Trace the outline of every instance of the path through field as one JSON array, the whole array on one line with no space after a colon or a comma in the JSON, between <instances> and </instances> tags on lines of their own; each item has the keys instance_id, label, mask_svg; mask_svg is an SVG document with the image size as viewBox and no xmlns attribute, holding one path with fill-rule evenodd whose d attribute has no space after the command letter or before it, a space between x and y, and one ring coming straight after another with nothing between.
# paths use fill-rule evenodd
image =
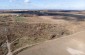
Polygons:
<instances>
[{"instance_id":1,"label":"path through field","mask_svg":"<svg viewBox=\"0 0 85 55\"><path fill-rule=\"evenodd\" d=\"M11 51L11 45L9 44L11 44L8 40L7 34L6 36L7 40L6 40L8 51L7 55L13 55L13 53ZM4 28L5 32L8 32L8 28L6 27Z\"/></svg>"}]
</instances>

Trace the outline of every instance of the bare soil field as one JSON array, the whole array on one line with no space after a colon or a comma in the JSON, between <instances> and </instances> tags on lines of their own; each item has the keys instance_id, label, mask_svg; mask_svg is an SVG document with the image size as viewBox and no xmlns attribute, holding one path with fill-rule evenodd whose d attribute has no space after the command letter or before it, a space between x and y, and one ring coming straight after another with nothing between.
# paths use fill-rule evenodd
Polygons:
<instances>
[{"instance_id":1,"label":"bare soil field","mask_svg":"<svg viewBox=\"0 0 85 55\"><path fill-rule=\"evenodd\" d=\"M72 15L70 16L66 15L68 16L65 15L65 16L60 15L56 16L58 15L54 16L28 16L14 15L16 14L12 15L8 14L10 15L0 15L0 55L4 55L7 54L8 50L6 45L6 41L7 39L10 44L11 52L16 53L19 49L19 51L23 49L25 46L28 47L31 45L33 45L37 43L40 43L45 41L54 39L62 37L73 34L74 33L82 31L85 29L85 19L84 21L85 17L84 16L80 18L82 18L82 20L78 19L81 17L77 18L79 17L75 14L77 16ZM3 47L3 43L5 46L6 47Z\"/></svg>"}]
</instances>

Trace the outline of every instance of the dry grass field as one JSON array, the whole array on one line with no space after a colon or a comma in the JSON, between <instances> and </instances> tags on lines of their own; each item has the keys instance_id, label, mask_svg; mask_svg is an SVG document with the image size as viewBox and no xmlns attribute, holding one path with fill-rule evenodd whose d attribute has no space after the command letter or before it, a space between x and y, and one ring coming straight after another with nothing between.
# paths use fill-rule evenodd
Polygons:
<instances>
[{"instance_id":1,"label":"dry grass field","mask_svg":"<svg viewBox=\"0 0 85 55\"><path fill-rule=\"evenodd\" d=\"M73 15L69 16L68 14L66 17L66 15L46 16L35 16L37 15L33 16L28 16L30 15L26 16L27 15L23 16L25 15L22 16L18 15L13 14L15 15L9 15L11 14L7 15L8 14L4 15L6 14L2 15L0 13L0 55L4 55L8 52L7 47L8 46L3 47L4 42L6 46L6 42L7 38L10 44L11 43L10 45L11 47L11 51L15 53L18 49L19 51L21 50L25 47L29 47L30 45L34 45L34 44L43 42L48 40L52 40L53 39L62 37L73 34L74 33L81 31L85 29L85 22L84 18L85 20L84 14L83 17L79 17L78 19L78 15L75 14L75 16Z\"/></svg>"}]
</instances>

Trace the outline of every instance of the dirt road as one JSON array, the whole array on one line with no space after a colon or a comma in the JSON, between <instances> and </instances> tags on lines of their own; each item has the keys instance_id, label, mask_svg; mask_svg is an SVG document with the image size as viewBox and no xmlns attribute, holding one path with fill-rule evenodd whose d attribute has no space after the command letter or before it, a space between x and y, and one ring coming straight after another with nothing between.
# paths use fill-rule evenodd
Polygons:
<instances>
[{"instance_id":1,"label":"dirt road","mask_svg":"<svg viewBox=\"0 0 85 55\"><path fill-rule=\"evenodd\" d=\"M64 37L57 39L45 42L35 46L31 48L25 50L17 54L18 55L85 55L85 31L83 31L78 33L65 37Z\"/></svg>"},{"instance_id":2,"label":"dirt road","mask_svg":"<svg viewBox=\"0 0 85 55\"><path fill-rule=\"evenodd\" d=\"M7 40L6 40L8 51L7 55L13 55L11 51L10 44L12 43L9 43L8 38L6 35ZM9 32L8 31L7 27L4 28L5 32Z\"/></svg>"}]
</instances>

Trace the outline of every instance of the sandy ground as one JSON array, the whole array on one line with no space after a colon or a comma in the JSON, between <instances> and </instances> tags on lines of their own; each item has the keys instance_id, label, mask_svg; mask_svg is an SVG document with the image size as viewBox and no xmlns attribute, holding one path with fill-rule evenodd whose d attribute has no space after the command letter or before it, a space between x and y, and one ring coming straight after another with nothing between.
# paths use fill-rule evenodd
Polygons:
<instances>
[{"instance_id":1,"label":"sandy ground","mask_svg":"<svg viewBox=\"0 0 85 55\"><path fill-rule=\"evenodd\" d=\"M66 37L64 37L57 39L45 42L41 44L35 46L31 48L27 49L23 51L16 55L85 55L85 31L83 31Z\"/></svg>"}]
</instances>

